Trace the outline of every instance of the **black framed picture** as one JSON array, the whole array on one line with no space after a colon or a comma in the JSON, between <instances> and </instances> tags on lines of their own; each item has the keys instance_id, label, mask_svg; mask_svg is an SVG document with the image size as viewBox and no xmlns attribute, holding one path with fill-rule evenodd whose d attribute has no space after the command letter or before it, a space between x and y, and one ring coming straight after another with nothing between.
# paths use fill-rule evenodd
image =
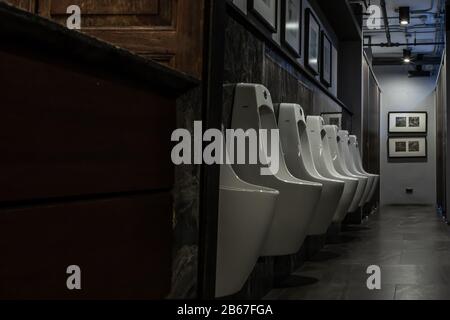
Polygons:
<instances>
[{"instance_id":1,"label":"black framed picture","mask_svg":"<svg viewBox=\"0 0 450 320\"><path fill-rule=\"evenodd\" d=\"M322 113L321 116L326 124L329 125L333 125L337 126L341 131L342 129L342 122L343 114L341 113L334 113L328 112L330 113Z\"/></svg>"},{"instance_id":2,"label":"black framed picture","mask_svg":"<svg viewBox=\"0 0 450 320\"><path fill-rule=\"evenodd\" d=\"M330 40L324 31L322 31L321 38L321 81L325 86L330 87L332 86L332 60L333 54L332 50L333 46Z\"/></svg>"},{"instance_id":3,"label":"black framed picture","mask_svg":"<svg viewBox=\"0 0 450 320\"><path fill-rule=\"evenodd\" d=\"M268 28L271 33L276 33L277 31L278 4L278 0L249 0L248 5L250 11Z\"/></svg>"},{"instance_id":4,"label":"black framed picture","mask_svg":"<svg viewBox=\"0 0 450 320\"><path fill-rule=\"evenodd\" d=\"M314 15L311 9L307 8L305 12L305 64L315 75L319 74L319 58L320 50L320 26L317 19Z\"/></svg>"},{"instance_id":5,"label":"black framed picture","mask_svg":"<svg viewBox=\"0 0 450 320\"><path fill-rule=\"evenodd\" d=\"M390 137L388 140L388 154L389 158L427 158L427 141L426 137Z\"/></svg>"},{"instance_id":6,"label":"black framed picture","mask_svg":"<svg viewBox=\"0 0 450 320\"><path fill-rule=\"evenodd\" d=\"M388 112L388 126L390 134L406 133L417 134L427 134L427 112Z\"/></svg>"},{"instance_id":7,"label":"black framed picture","mask_svg":"<svg viewBox=\"0 0 450 320\"><path fill-rule=\"evenodd\" d=\"M232 0L233 5L237 8L243 12L241 13L247 14L247 4L246 0Z\"/></svg>"},{"instance_id":8,"label":"black framed picture","mask_svg":"<svg viewBox=\"0 0 450 320\"><path fill-rule=\"evenodd\" d=\"M281 11L282 9L282 27L281 38L283 43L296 57L300 57L301 53L301 46L302 16L302 0L281 0L282 2Z\"/></svg>"}]
</instances>

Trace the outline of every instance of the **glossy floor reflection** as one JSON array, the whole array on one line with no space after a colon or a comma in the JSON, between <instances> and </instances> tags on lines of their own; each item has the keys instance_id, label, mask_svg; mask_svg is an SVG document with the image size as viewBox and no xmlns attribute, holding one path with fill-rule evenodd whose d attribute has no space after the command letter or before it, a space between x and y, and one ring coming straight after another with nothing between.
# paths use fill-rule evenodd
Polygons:
<instances>
[{"instance_id":1,"label":"glossy floor reflection","mask_svg":"<svg viewBox=\"0 0 450 320\"><path fill-rule=\"evenodd\" d=\"M433 207L395 207L383 207L379 213L370 217L368 221L361 226L353 226L343 234L354 238L350 241L338 244L327 245L320 254L331 257L329 260L319 259L305 263L295 274L318 278L318 282L309 286L272 290L265 299L323 300L348 299L352 300L357 299L369 300L376 299L390 300L433 299L441 299L450 300L450 228L439 220ZM369 265L377 265L381 267L381 290L369 291L366 286L367 275L366 270ZM340 256L332 255L326 253L334 253Z\"/></svg>"}]
</instances>

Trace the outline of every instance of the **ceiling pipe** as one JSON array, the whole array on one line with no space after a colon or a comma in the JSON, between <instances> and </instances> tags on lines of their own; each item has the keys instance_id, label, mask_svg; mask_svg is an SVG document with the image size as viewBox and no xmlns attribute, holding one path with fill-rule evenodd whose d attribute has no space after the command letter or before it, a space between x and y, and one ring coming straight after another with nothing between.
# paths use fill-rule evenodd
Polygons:
<instances>
[{"instance_id":1,"label":"ceiling pipe","mask_svg":"<svg viewBox=\"0 0 450 320\"><path fill-rule=\"evenodd\" d=\"M414 31L414 33L421 34L434 34L437 32L435 31ZM369 32L365 32L365 36L366 35L372 36L378 33L384 33L384 31L373 31ZM391 34L396 33L405 33L405 31L403 30L390 30Z\"/></svg>"},{"instance_id":2,"label":"ceiling pipe","mask_svg":"<svg viewBox=\"0 0 450 320\"><path fill-rule=\"evenodd\" d=\"M391 46L392 44L391 40L391 36L389 28L389 22L387 17L388 17L387 13L386 4L385 0L380 0L380 4L382 9L384 24L388 46Z\"/></svg>"},{"instance_id":3,"label":"ceiling pipe","mask_svg":"<svg viewBox=\"0 0 450 320\"><path fill-rule=\"evenodd\" d=\"M410 10L410 13L413 14L430 14L434 13L433 11L435 4L435 0L431 0L430 7L426 9L416 10ZM395 9L395 12L399 12L399 8Z\"/></svg>"},{"instance_id":4,"label":"ceiling pipe","mask_svg":"<svg viewBox=\"0 0 450 320\"><path fill-rule=\"evenodd\" d=\"M444 42L431 42L427 43L390 43L392 44L384 43L378 43L368 44L364 46L377 47L393 47L408 46L406 47L413 46L428 46L443 45L446 43Z\"/></svg>"},{"instance_id":5,"label":"ceiling pipe","mask_svg":"<svg viewBox=\"0 0 450 320\"><path fill-rule=\"evenodd\" d=\"M410 12L415 14L424 13L433 13L431 12L434 8L435 2L435 0L431 0L430 7L426 9L418 10L411 10Z\"/></svg>"},{"instance_id":6,"label":"ceiling pipe","mask_svg":"<svg viewBox=\"0 0 450 320\"><path fill-rule=\"evenodd\" d=\"M439 22L436 27L435 42L442 41L445 39L445 19L438 20L439 14L441 14L445 9L446 1L440 0L438 0L437 5L437 9L436 18ZM434 54L438 54L439 52L443 52L444 48L439 45L436 45L434 50Z\"/></svg>"},{"instance_id":7,"label":"ceiling pipe","mask_svg":"<svg viewBox=\"0 0 450 320\"><path fill-rule=\"evenodd\" d=\"M434 11L433 13L434 5L435 0L431 0L430 7L426 9L416 10L411 10L410 13L413 14L432 14L436 13ZM395 12L399 12L399 9L395 9Z\"/></svg>"},{"instance_id":8,"label":"ceiling pipe","mask_svg":"<svg viewBox=\"0 0 450 320\"><path fill-rule=\"evenodd\" d=\"M403 61L397 57L374 57L373 60L373 65L404 65ZM423 60L415 61L411 61L410 65L440 65L443 59L439 56L431 56L429 57L424 57Z\"/></svg>"},{"instance_id":9,"label":"ceiling pipe","mask_svg":"<svg viewBox=\"0 0 450 320\"><path fill-rule=\"evenodd\" d=\"M413 19L422 19L423 15L424 16L423 14L419 14L415 15L410 14L410 18ZM387 19L390 20L398 20L399 17L397 16L388 16ZM382 17L378 18L372 17L371 20L380 20L384 18ZM367 20L370 18L365 18L365 20ZM436 14L440 15L437 13L436 13Z\"/></svg>"},{"instance_id":10,"label":"ceiling pipe","mask_svg":"<svg viewBox=\"0 0 450 320\"><path fill-rule=\"evenodd\" d=\"M413 24L407 27L407 30L414 29L424 29L435 28L441 24L437 23L426 23L424 24ZM393 29L405 30L405 28L400 26L401 25L394 25L390 27L390 30ZM375 30L371 30L367 28L364 28L364 31L377 31ZM383 32L385 31L380 31Z\"/></svg>"},{"instance_id":11,"label":"ceiling pipe","mask_svg":"<svg viewBox=\"0 0 450 320\"><path fill-rule=\"evenodd\" d=\"M415 30L422 31L428 31L426 32L432 31L436 32L436 28L440 26L438 23L437 25L433 26L414 27L410 27L406 30L398 27L391 27L390 30L391 34L394 31L399 31L408 33L415 32L417 31ZM376 30L364 29L365 33L385 33L385 31L383 30Z\"/></svg>"}]
</instances>

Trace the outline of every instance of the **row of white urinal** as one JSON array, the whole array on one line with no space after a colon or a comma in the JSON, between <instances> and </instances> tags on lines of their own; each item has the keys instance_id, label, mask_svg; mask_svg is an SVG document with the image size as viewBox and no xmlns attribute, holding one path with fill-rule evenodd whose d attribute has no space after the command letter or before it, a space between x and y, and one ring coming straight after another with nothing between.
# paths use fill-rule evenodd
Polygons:
<instances>
[{"instance_id":1,"label":"row of white urinal","mask_svg":"<svg viewBox=\"0 0 450 320\"><path fill-rule=\"evenodd\" d=\"M236 293L242 288L260 256L276 256L293 254L298 252L307 235L324 235L332 222L342 222L348 212L352 212L372 199L378 183L378 176L369 174L363 170L358 148L357 139L346 131L339 131L336 126L324 125L323 118L316 116L305 116L301 107L296 104L280 104L276 113L269 92L263 85L247 84L238 84L235 89L234 103L232 117L232 129L244 129L267 130L269 140L260 139L258 154L263 155L270 154L271 139L279 138L270 134L270 129L279 129L280 135L279 170L274 175L264 176L260 174L261 164L222 165L221 171L216 282L216 297L222 297ZM247 147L246 153L255 151ZM268 163L266 159L260 163Z\"/></svg>"}]
</instances>

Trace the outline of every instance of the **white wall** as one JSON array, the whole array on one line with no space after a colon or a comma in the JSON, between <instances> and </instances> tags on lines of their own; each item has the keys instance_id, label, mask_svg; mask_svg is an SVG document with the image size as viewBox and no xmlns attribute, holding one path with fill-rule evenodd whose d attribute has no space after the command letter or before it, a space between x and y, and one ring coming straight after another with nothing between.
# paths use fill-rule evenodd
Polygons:
<instances>
[{"instance_id":1,"label":"white wall","mask_svg":"<svg viewBox=\"0 0 450 320\"><path fill-rule=\"evenodd\" d=\"M380 66L374 68L382 90L380 134L381 135L380 166L381 181L380 188L381 205L392 204L429 204L434 205L436 201L436 136L435 87L436 77L426 78L408 78L408 66ZM428 159L421 162L389 162L387 152L388 130L388 114L392 111L428 111L428 133L427 137L428 147ZM406 194L406 188L414 188L414 194Z\"/></svg>"}]
</instances>

